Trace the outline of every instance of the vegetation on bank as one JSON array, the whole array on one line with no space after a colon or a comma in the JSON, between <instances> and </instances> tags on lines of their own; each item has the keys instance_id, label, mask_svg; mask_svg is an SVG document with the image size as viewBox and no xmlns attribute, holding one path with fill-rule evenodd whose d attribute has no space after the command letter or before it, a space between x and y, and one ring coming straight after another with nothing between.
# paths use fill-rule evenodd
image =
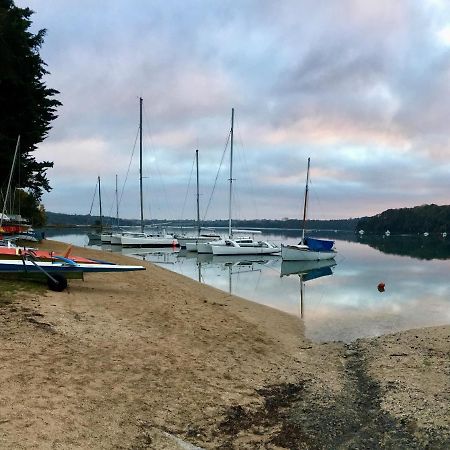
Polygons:
<instances>
[{"instance_id":1,"label":"vegetation on bank","mask_svg":"<svg viewBox=\"0 0 450 450\"><path fill-rule=\"evenodd\" d=\"M372 217L367 217L359 219L357 226L357 230L364 230L365 233L382 234L389 230L391 234L414 234L427 232L430 233L438 233L447 232L450 224L450 205L440 206L433 204L408 208L390 209Z\"/></svg>"},{"instance_id":2,"label":"vegetation on bank","mask_svg":"<svg viewBox=\"0 0 450 450\"><path fill-rule=\"evenodd\" d=\"M47 218L47 225L52 226L61 226L65 227L72 226L100 226L100 217L88 215L73 215L50 212L46 212ZM301 221L297 219L272 220L268 219L256 219L252 220L237 220L233 221L233 228L269 228L292 229L300 229L302 225ZM307 221L307 229L313 229L353 231L359 219L343 219L339 220L311 220ZM162 220L145 221L145 225L160 225L167 224L171 226L190 227L196 225L194 220ZM222 220L211 220L202 222L203 227L228 227L228 220ZM140 224L140 221L136 219L120 219L120 226L136 226ZM109 226L116 224L116 218L110 217L103 217L102 221L104 225Z\"/></svg>"},{"instance_id":3,"label":"vegetation on bank","mask_svg":"<svg viewBox=\"0 0 450 450\"><path fill-rule=\"evenodd\" d=\"M367 234L383 235L388 229L392 234L421 234L425 232L436 234L450 231L450 205L440 206L433 204L410 208L390 209L372 217L355 218L334 220L308 220L306 225L307 229L314 230L346 231L355 232L362 230ZM278 220L268 219L255 219L251 220L233 220L233 228L254 228L258 229L267 228L288 229L292 230L301 229L303 221L296 219L282 219ZM67 214L47 212L47 222L49 226L60 226L64 227L75 226L100 226L100 217L88 215ZM144 221L146 225L165 225L185 227L195 227L195 220L161 220ZM228 226L228 219L203 221L202 226L216 228ZM120 226L136 226L141 223L138 219L120 219ZM110 227L116 223L116 219L112 217L103 217L103 224Z\"/></svg>"},{"instance_id":4,"label":"vegetation on bank","mask_svg":"<svg viewBox=\"0 0 450 450\"><path fill-rule=\"evenodd\" d=\"M11 185L11 192L15 193L12 198L11 207L7 209L7 214L21 214L36 226L42 225L45 216L40 202L43 192L51 189L46 171L54 165L52 161L37 161L34 156L38 144L46 138L51 127L51 122L57 117L55 109L62 104L54 98L59 92L46 86L42 78L48 73L45 62L41 58L39 52L44 40L46 30L43 29L34 34L29 31L32 22L30 18L33 13L30 9L17 7L12 0L0 0L0 57L1 61L0 80L0 149L2 157L0 159L0 198L3 206L17 142L20 135L19 150Z\"/></svg>"}]
</instances>

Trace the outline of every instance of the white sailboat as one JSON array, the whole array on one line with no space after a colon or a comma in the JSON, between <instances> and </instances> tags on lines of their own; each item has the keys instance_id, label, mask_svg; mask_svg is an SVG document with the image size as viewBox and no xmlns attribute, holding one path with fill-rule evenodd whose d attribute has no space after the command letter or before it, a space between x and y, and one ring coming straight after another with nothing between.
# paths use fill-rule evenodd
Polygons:
<instances>
[{"instance_id":1,"label":"white sailboat","mask_svg":"<svg viewBox=\"0 0 450 450\"><path fill-rule=\"evenodd\" d=\"M125 233L121 234L121 245L124 247L169 247L178 245L178 241L173 235L165 233L151 233L144 232L143 196L143 187L142 182L143 178L142 173L142 111L143 99L140 97L140 107L139 138L140 158L140 211L141 231L138 233Z\"/></svg>"},{"instance_id":2,"label":"white sailboat","mask_svg":"<svg viewBox=\"0 0 450 450\"><path fill-rule=\"evenodd\" d=\"M111 235L112 235L111 231L106 231L103 226L102 206L101 191L101 180L99 175L98 180L98 193L99 197L100 219L100 230L101 228L100 239L102 244L110 244L111 242Z\"/></svg>"},{"instance_id":3,"label":"white sailboat","mask_svg":"<svg viewBox=\"0 0 450 450\"><path fill-rule=\"evenodd\" d=\"M231 126L230 135L230 166L229 189L229 224L228 228L229 234L229 238L207 244L209 247L205 247L205 250L209 250L210 246L213 255L251 255L276 254L280 252L280 248L271 243L264 241L256 241L252 237L238 238L234 238L234 234L236 231L232 229L232 199L233 167L233 148L234 126L234 108L232 108ZM252 234L258 233L252 231Z\"/></svg>"},{"instance_id":4,"label":"white sailboat","mask_svg":"<svg viewBox=\"0 0 450 450\"><path fill-rule=\"evenodd\" d=\"M308 158L307 172L305 192L303 214L302 238L299 244L295 245L281 245L281 255L283 260L288 261L315 261L333 259L337 253L334 247L334 241L328 240L305 237L306 218L308 197L309 183L310 158Z\"/></svg>"}]
</instances>

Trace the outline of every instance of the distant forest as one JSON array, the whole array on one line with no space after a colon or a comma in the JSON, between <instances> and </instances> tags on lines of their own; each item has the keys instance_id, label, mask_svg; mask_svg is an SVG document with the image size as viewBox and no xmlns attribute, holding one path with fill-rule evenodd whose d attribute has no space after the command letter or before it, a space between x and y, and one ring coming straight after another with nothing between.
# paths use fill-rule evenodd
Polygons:
<instances>
[{"instance_id":1,"label":"distant forest","mask_svg":"<svg viewBox=\"0 0 450 450\"><path fill-rule=\"evenodd\" d=\"M357 230L364 230L365 233L382 234L389 230L391 234L414 234L427 232L430 233L438 233L447 232L450 224L450 205L439 206L434 204L411 207L410 208L392 209L387 210L375 216L362 218L357 222Z\"/></svg>"},{"instance_id":2,"label":"distant forest","mask_svg":"<svg viewBox=\"0 0 450 450\"><path fill-rule=\"evenodd\" d=\"M372 217L355 218L334 220L308 220L306 228L310 230L333 230L354 232L360 230L370 234L383 234L388 230L393 234L441 233L450 231L450 205L442 206L431 204L410 208L390 209ZM293 230L302 228L302 220L294 219L273 220L265 219L256 219L252 220L233 220L233 228L248 228L261 229L266 228L289 229ZM46 212L48 226L100 226L100 217L88 215L72 215L50 212ZM154 220L145 222L146 225L165 225L184 227L195 227L194 220ZM228 220L209 220L202 223L202 227L228 227ZM120 219L120 226L135 226L140 224L139 220ZM116 219L112 217L103 217L103 227L110 227L116 225Z\"/></svg>"},{"instance_id":3,"label":"distant forest","mask_svg":"<svg viewBox=\"0 0 450 450\"><path fill-rule=\"evenodd\" d=\"M67 227L72 226L89 226L100 227L100 217L89 215L73 215L51 212L47 211L47 225ZM300 229L302 225L301 221L297 219L271 220L266 219L257 219L253 220L233 220L233 228L269 228L292 229ZM312 229L329 230L354 231L359 219L341 219L337 220L311 220L307 221L307 228ZM145 225L159 225L166 224L172 226L188 227L195 226L194 220L153 220L151 221L145 221ZM228 220L213 220L201 222L203 227L228 227ZM135 226L140 224L139 220L125 219L119 219L120 226ZM110 217L103 217L102 222L104 227L108 227L115 226L117 222L116 218Z\"/></svg>"}]
</instances>

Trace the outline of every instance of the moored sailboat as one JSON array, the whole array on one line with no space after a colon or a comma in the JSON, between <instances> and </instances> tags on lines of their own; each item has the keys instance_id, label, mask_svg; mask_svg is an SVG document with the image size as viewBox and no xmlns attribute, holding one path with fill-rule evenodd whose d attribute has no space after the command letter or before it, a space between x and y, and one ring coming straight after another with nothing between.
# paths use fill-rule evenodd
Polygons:
<instances>
[{"instance_id":1,"label":"moored sailboat","mask_svg":"<svg viewBox=\"0 0 450 450\"><path fill-rule=\"evenodd\" d=\"M234 131L234 108L232 108L230 139L230 153L229 196L229 213L228 226L229 238L217 241L198 245L198 252L211 253L215 255L249 255L272 254L276 254L280 252L280 248L272 244L265 241L256 241L252 237L238 238L234 238L234 231L232 228L232 214L233 170L233 153ZM261 233L255 230L252 234Z\"/></svg>"},{"instance_id":2,"label":"moored sailboat","mask_svg":"<svg viewBox=\"0 0 450 450\"><path fill-rule=\"evenodd\" d=\"M283 260L290 261L315 261L333 259L337 253L334 247L334 241L307 237L305 235L308 198L309 182L310 158L308 158L306 183L304 200L303 213L302 240L297 244L281 245L281 255Z\"/></svg>"},{"instance_id":3,"label":"moored sailboat","mask_svg":"<svg viewBox=\"0 0 450 450\"><path fill-rule=\"evenodd\" d=\"M140 192L140 232L136 233L130 232L120 234L120 242L123 247L165 247L178 246L178 241L173 235L164 232L160 233L148 233L144 231L143 195L143 182L142 159L142 113L143 99L140 97L139 102L140 107L139 110L140 115L139 118L139 141L140 159L139 170ZM111 243L116 244L118 237L117 235L113 235Z\"/></svg>"},{"instance_id":4,"label":"moored sailboat","mask_svg":"<svg viewBox=\"0 0 450 450\"><path fill-rule=\"evenodd\" d=\"M197 228L197 236L181 235L175 235L181 248L185 248L189 251L197 251L197 243L208 242L220 239L220 235L216 233L212 232L202 232L200 217L200 205L199 199L200 195L199 188L199 177L198 150L197 148L195 157L196 165L196 199L197 221L196 220Z\"/></svg>"}]
</instances>

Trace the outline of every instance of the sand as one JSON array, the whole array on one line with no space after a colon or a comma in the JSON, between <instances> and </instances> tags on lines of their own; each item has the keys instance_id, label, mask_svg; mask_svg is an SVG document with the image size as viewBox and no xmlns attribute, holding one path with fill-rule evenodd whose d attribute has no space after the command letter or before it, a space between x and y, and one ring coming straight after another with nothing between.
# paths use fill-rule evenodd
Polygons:
<instances>
[{"instance_id":1,"label":"sand","mask_svg":"<svg viewBox=\"0 0 450 450\"><path fill-rule=\"evenodd\" d=\"M306 340L301 320L296 317L231 295L143 261L146 271L112 274L87 274L84 280L71 280L65 292L19 292L0 308L0 406L0 448L137 448L160 449L202 448L206 449L355 448L450 448L450 326L414 330L373 339L359 340L349 345L337 342L318 344ZM75 247L72 253L136 265L136 259ZM45 240L40 248L63 252L68 245Z\"/></svg>"}]
</instances>

